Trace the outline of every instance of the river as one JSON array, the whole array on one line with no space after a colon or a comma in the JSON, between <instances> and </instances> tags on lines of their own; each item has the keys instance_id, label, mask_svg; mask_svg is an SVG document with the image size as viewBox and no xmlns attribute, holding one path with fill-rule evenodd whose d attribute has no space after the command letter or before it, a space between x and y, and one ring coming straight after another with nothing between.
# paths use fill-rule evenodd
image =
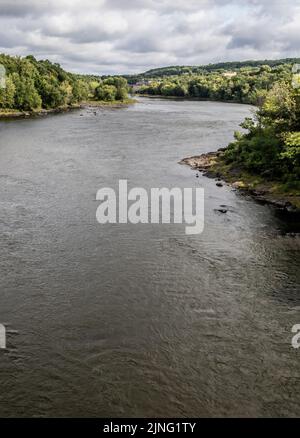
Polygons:
<instances>
[{"instance_id":1,"label":"river","mask_svg":"<svg viewBox=\"0 0 300 438\"><path fill-rule=\"evenodd\" d=\"M226 146L243 119L251 113L252 108L244 105L140 98L138 104L122 109L83 110L41 118L0 122L0 322L7 328L7 349L0 351L0 416L70 417L137 416L155 417L276 416L300 416L300 351L292 348L292 327L300 322L299 265L299 239L290 233L295 228L270 207L261 205L227 187L219 188L214 182L177 163L182 158ZM104 187L117 187L119 179L127 179L129 187L205 187L205 229L201 235L186 236L183 225L100 225L96 220L96 191ZM216 212L220 205L229 206L227 215Z\"/></svg>"}]
</instances>

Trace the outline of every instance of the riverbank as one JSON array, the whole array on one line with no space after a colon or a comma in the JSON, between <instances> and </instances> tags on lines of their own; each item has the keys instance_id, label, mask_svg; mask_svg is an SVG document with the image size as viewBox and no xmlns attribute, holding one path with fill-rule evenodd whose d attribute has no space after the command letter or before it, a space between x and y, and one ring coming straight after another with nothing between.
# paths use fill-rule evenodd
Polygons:
<instances>
[{"instance_id":1,"label":"riverbank","mask_svg":"<svg viewBox=\"0 0 300 438\"><path fill-rule=\"evenodd\" d=\"M50 114L54 114L66 112L78 109L91 108L121 108L126 107L137 102L135 99L128 99L121 101L113 101L109 102L105 101L88 101L76 104L68 105L50 109L41 109L29 111L21 111L14 109L10 109L0 110L0 119L16 119L21 118L21 119L33 117L40 117L45 116Z\"/></svg>"},{"instance_id":2,"label":"riverbank","mask_svg":"<svg viewBox=\"0 0 300 438\"><path fill-rule=\"evenodd\" d=\"M0 120L3 119L19 118L38 117L47 116L45 115L52 114L66 112L82 108L82 104L72 104L74 105L63 106L55 108L47 109L40 109L29 111L21 111L13 109L10 109L0 110Z\"/></svg>"},{"instance_id":3,"label":"riverbank","mask_svg":"<svg viewBox=\"0 0 300 438\"><path fill-rule=\"evenodd\" d=\"M237 100L221 100L209 98L202 98L186 96L170 96L158 95L144 94L136 93L136 96L141 97L143 97L151 99L161 99L177 101L185 101L206 102L227 103L235 104L253 106L254 108L255 104L251 103L241 102Z\"/></svg>"},{"instance_id":4,"label":"riverbank","mask_svg":"<svg viewBox=\"0 0 300 438\"><path fill-rule=\"evenodd\" d=\"M82 108L123 108L136 103L139 102L135 99L129 98L121 101L117 100L113 101L97 101L95 100L83 102L81 105Z\"/></svg>"},{"instance_id":5,"label":"riverbank","mask_svg":"<svg viewBox=\"0 0 300 438\"><path fill-rule=\"evenodd\" d=\"M223 185L222 181L228 184L235 189L239 190L244 193L251 195L256 201L272 205L279 209L283 209L287 211L300 213L300 196L299 192L291 190L287 191L283 184L277 181L269 181L264 179L258 175L251 174L232 164L226 164L223 158L224 149L221 149L216 152L212 152L192 157L186 158L180 161L180 164L189 165L192 169L200 171L205 176L216 179L216 184L221 188Z\"/></svg>"}]
</instances>

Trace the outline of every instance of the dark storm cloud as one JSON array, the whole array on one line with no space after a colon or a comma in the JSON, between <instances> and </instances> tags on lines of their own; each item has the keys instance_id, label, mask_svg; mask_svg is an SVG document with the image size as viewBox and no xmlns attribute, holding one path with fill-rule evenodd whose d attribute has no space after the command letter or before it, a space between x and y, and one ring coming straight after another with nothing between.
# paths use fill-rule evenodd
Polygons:
<instances>
[{"instance_id":1,"label":"dark storm cloud","mask_svg":"<svg viewBox=\"0 0 300 438\"><path fill-rule=\"evenodd\" d=\"M162 65L197 64L227 60L287 57L299 55L300 39L299 25L300 15L300 1L280 0L103 0L9 0L0 0L0 50L9 53L23 55L31 53L40 58L48 58L74 71L101 73L130 72L138 71Z\"/></svg>"}]
</instances>

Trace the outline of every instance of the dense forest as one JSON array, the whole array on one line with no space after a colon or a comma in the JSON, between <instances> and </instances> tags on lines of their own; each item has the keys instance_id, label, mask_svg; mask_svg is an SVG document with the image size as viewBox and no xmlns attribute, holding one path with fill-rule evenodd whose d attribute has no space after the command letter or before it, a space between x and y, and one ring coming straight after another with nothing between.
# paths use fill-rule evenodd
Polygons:
<instances>
[{"instance_id":1,"label":"dense forest","mask_svg":"<svg viewBox=\"0 0 300 438\"><path fill-rule=\"evenodd\" d=\"M278 181L282 182L285 190L294 190L297 195L300 191L300 88L292 86L292 81L281 81L274 84L272 88L267 94L261 106L257 111L254 119L248 118L241 125L246 131L246 133L237 132L235 135L235 141L229 145L224 154L224 159L226 163L240 166L251 173L257 174L267 180Z\"/></svg>"},{"instance_id":2,"label":"dense forest","mask_svg":"<svg viewBox=\"0 0 300 438\"><path fill-rule=\"evenodd\" d=\"M258 67L243 67L235 71L206 72L201 74L184 74L173 76L163 77L159 79L154 79L139 88L138 92L141 94L171 97L178 97L197 98L210 100L229 101L251 104L260 104L274 84L279 81L287 81L291 76L292 64L284 63L272 67L269 65L262 65Z\"/></svg>"},{"instance_id":3,"label":"dense forest","mask_svg":"<svg viewBox=\"0 0 300 438\"><path fill-rule=\"evenodd\" d=\"M272 68L277 67L284 64L293 64L300 63L300 58L288 58L288 59L256 61L252 60L246 61L229 62L225 62L200 66L175 66L165 67L154 69L149 70L144 73L140 75L140 79L145 78L160 78L166 76L173 76L185 74L199 74L211 72L234 71L239 70L243 68L256 68L267 65ZM129 81L131 76L128 76Z\"/></svg>"},{"instance_id":4,"label":"dense forest","mask_svg":"<svg viewBox=\"0 0 300 438\"><path fill-rule=\"evenodd\" d=\"M95 100L108 102L119 101L123 101L127 98L128 88L126 79L117 77L107 78L103 80L99 77L93 76L76 75L63 70L59 64L53 63L47 60L38 61L32 55L25 58L16 57L0 54L0 64L4 66L6 72L5 83L5 87L0 87L0 110L7 110L11 109L23 111L30 111L42 109L51 109L75 105L81 102L89 100Z\"/></svg>"}]
</instances>

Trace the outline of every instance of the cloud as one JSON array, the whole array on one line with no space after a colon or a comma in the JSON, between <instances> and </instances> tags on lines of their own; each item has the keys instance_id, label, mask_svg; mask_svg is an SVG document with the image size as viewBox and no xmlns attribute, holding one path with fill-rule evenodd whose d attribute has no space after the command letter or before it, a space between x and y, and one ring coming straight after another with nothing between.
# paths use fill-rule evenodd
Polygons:
<instances>
[{"instance_id":1,"label":"cloud","mask_svg":"<svg viewBox=\"0 0 300 438\"><path fill-rule=\"evenodd\" d=\"M227 60L234 60L276 58L299 56L300 38L299 24L300 16L300 0L187 0L84 0L4 0L0 0L0 52L22 55L32 54L39 58L46 58L61 63L63 67L71 71L101 74L139 72L147 69L165 65L197 65Z\"/></svg>"},{"instance_id":2,"label":"cloud","mask_svg":"<svg viewBox=\"0 0 300 438\"><path fill-rule=\"evenodd\" d=\"M237 22L232 22L225 28L225 32L230 36L230 41L226 48L230 50L241 49L247 50L249 48L259 53L266 54L270 53L274 57L278 57L299 56L300 38L300 30L299 26L300 14L300 6L299 1L294 2L280 1L276 0L272 2L252 0L253 8L249 8L248 13Z\"/></svg>"}]
</instances>

